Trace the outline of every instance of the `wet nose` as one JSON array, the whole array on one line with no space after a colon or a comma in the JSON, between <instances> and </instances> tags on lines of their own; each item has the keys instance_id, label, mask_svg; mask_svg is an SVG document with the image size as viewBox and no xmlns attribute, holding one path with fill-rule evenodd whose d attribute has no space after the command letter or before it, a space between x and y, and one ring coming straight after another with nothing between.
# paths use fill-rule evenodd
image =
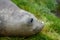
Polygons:
<instances>
[{"instance_id":1,"label":"wet nose","mask_svg":"<svg viewBox=\"0 0 60 40\"><path fill-rule=\"evenodd\" d=\"M43 24L44 24L43 20L42 23Z\"/></svg>"}]
</instances>

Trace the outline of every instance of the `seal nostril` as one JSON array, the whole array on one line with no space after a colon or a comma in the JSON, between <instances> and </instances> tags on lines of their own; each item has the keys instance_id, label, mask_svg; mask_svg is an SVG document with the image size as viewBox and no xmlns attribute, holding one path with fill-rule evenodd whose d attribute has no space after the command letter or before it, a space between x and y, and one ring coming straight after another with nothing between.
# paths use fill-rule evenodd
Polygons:
<instances>
[{"instance_id":1,"label":"seal nostril","mask_svg":"<svg viewBox=\"0 0 60 40\"><path fill-rule=\"evenodd\" d=\"M30 22L32 23L33 22L33 18L32 17Z\"/></svg>"}]
</instances>

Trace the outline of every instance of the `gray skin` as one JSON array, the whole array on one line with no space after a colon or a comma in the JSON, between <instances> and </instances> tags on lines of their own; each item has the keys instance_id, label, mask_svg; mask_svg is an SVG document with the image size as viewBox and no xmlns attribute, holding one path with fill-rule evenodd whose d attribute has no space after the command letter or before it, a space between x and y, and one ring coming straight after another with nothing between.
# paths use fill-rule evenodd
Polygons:
<instances>
[{"instance_id":1,"label":"gray skin","mask_svg":"<svg viewBox=\"0 0 60 40\"><path fill-rule=\"evenodd\" d=\"M9 0L0 0L0 35L3 36L29 36L37 33L41 31L44 25L45 24L41 21L38 21L36 17L32 14L26 11L19 8L13 3Z\"/></svg>"}]
</instances>

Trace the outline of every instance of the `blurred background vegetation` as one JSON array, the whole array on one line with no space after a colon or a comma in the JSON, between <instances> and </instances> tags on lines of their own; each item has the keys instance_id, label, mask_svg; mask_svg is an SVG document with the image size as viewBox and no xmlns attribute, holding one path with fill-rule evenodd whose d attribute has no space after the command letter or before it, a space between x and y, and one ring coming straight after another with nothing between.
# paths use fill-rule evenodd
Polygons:
<instances>
[{"instance_id":1,"label":"blurred background vegetation","mask_svg":"<svg viewBox=\"0 0 60 40\"><path fill-rule=\"evenodd\" d=\"M12 2L13 2L20 8L32 13L40 20L43 20L45 24L45 25L43 29L40 33L37 34L27 38L23 37L0 37L0 40L60 40L60 18L54 15L56 14L54 11L57 9L58 5L57 7L58 2L57 4L56 0L12 0ZM58 8L59 10L60 8L60 7ZM52 11L53 11L54 12L52 12Z\"/></svg>"}]
</instances>

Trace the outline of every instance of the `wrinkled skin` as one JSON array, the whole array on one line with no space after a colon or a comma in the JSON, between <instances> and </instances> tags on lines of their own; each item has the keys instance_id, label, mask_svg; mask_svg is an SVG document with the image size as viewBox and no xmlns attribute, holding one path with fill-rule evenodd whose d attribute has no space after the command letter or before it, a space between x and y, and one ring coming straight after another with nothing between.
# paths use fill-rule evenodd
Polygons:
<instances>
[{"instance_id":1,"label":"wrinkled skin","mask_svg":"<svg viewBox=\"0 0 60 40\"><path fill-rule=\"evenodd\" d=\"M13 3L9 0L0 0L0 35L3 36L29 36L37 33L40 32L40 29L41 31L44 25L42 21L39 22L34 15L26 11L19 8ZM3 12L3 10L4 10L4 11Z\"/></svg>"}]
</instances>

